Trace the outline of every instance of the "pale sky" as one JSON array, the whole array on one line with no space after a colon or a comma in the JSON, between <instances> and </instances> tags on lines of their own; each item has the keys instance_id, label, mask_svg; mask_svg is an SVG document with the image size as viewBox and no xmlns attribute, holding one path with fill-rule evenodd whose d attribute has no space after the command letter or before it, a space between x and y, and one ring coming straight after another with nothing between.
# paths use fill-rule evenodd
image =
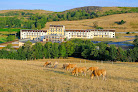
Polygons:
<instances>
[{"instance_id":1,"label":"pale sky","mask_svg":"<svg viewBox=\"0 0 138 92\"><path fill-rule=\"evenodd\" d=\"M41 9L46 10L60 12L58 11L63 11L74 8L88 6L99 6L104 7L102 6L110 7L114 6L127 7L138 7L138 0L0 0L0 10L18 9Z\"/></svg>"}]
</instances>

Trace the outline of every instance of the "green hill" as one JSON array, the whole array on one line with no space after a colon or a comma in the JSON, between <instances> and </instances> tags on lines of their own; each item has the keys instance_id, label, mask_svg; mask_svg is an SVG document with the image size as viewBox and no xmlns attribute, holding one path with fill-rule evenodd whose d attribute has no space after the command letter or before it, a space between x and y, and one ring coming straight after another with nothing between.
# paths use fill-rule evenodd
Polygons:
<instances>
[{"instance_id":1,"label":"green hill","mask_svg":"<svg viewBox=\"0 0 138 92\"><path fill-rule=\"evenodd\" d=\"M19 28L36 29L40 29L45 27L45 23L53 21L68 21L79 20L88 19L92 19L104 16L112 15L116 14L133 13L138 13L138 7L106 7L90 6L86 6L88 7L84 7L76 8L72 9L61 12L56 12L41 10L1 10L0 13L0 28Z\"/></svg>"}]
</instances>

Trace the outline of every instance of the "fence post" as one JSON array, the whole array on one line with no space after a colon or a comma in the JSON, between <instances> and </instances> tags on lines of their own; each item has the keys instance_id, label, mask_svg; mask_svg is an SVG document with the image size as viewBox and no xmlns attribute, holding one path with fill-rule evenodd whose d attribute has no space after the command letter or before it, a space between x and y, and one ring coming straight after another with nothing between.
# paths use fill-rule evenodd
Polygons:
<instances>
[{"instance_id":1,"label":"fence post","mask_svg":"<svg viewBox=\"0 0 138 92\"><path fill-rule=\"evenodd\" d=\"M27 62L27 57L26 60Z\"/></svg>"},{"instance_id":2,"label":"fence post","mask_svg":"<svg viewBox=\"0 0 138 92\"><path fill-rule=\"evenodd\" d=\"M85 62L86 64L86 59Z\"/></svg>"},{"instance_id":3,"label":"fence post","mask_svg":"<svg viewBox=\"0 0 138 92\"><path fill-rule=\"evenodd\" d=\"M81 59L80 62L81 64Z\"/></svg>"},{"instance_id":4,"label":"fence post","mask_svg":"<svg viewBox=\"0 0 138 92\"><path fill-rule=\"evenodd\" d=\"M112 63L113 65L113 60Z\"/></svg>"}]
</instances>

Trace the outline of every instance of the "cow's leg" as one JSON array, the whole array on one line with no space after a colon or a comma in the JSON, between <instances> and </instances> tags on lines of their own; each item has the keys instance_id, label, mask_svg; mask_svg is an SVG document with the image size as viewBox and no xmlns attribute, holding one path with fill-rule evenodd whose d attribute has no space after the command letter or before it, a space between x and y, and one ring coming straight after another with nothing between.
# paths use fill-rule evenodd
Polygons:
<instances>
[{"instance_id":1,"label":"cow's leg","mask_svg":"<svg viewBox=\"0 0 138 92\"><path fill-rule=\"evenodd\" d=\"M100 77L96 76L98 80L100 79L98 78Z\"/></svg>"},{"instance_id":2,"label":"cow's leg","mask_svg":"<svg viewBox=\"0 0 138 92\"><path fill-rule=\"evenodd\" d=\"M106 80L106 78L104 74L103 76L103 80Z\"/></svg>"},{"instance_id":3,"label":"cow's leg","mask_svg":"<svg viewBox=\"0 0 138 92\"><path fill-rule=\"evenodd\" d=\"M86 77L86 73L85 71L85 75Z\"/></svg>"},{"instance_id":4,"label":"cow's leg","mask_svg":"<svg viewBox=\"0 0 138 92\"><path fill-rule=\"evenodd\" d=\"M83 72L81 72L82 77L83 76Z\"/></svg>"},{"instance_id":5,"label":"cow's leg","mask_svg":"<svg viewBox=\"0 0 138 92\"><path fill-rule=\"evenodd\" d=\"M93 78L93 76L90 76L91 81Z\"/></svg>"},{"instance_id":6,"label":"cow's leg","mask_svg":"<svg viewBox=\"0 0 138 92\"><path fill-rule=\"evenodd\" d=\"M77 75L78 77L78 73L76 73Z\"/></svg>"}]
</instances>

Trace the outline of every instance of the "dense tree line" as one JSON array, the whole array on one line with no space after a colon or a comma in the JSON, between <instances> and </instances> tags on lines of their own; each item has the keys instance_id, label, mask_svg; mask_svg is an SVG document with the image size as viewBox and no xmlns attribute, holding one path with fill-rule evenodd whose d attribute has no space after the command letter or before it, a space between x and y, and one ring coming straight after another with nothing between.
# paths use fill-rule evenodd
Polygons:
<instances>
[{"instance_id":1,"label":"dense tree line","mask_svg":"<svg viewBox=\"0 0 138 92\"><path fill-rule=\"evenodd\" d=\"M25 16L30 15L28 16L33 15L35 15L33 13L21 11L11 11L4 13L0 13L0 16L20 16L18 15L22 16Z\"/></svg>"},{"instance_id":2,"label":"dense tree line","mask_svg":"<svg viewBox=\"0 0 138 92\"><path fill-rule=\"evenodd\" d=\"M86 40L76 39L65 42L60 44L58 43L47 42L47 43L43 45L42 43L38 42L34 45L30 42L29 41L24 44L25 45L21 47L16 51L11 48L10 49L11 45L9 45L5 48L1 50L0 51L0 58L13 59L23 60L28 59L35 59L52 58L61 58L59 57L65 58L70 57L68 56L83 58L95 60L106 60L117 61L117 60L125 62L129 62L133 61L134 62L138 62L138 38L136 38L133 43L134 43L135 47L133 49L123 50L121 47L117 48L116 49L115 45L107 46L107 44L102 43L94 44L90 41L92 40Z\"/></svg>"},{"instance_id":3,"label":"dense tree line","mask_svg":"<svg viewBox=\"0 0 138 92\"><path fill-rule=\"evenodd\" d=\"M0 17L0 28L20 28L35 29L39 29L44 28L47 21L47 17L43 15L35 14L36 15L32 15L29 19L25 20L23 17L19 19L20 18L14 17Z\"/></svg>"},{"instance_id":4,"label":"dense tree line","mask_svg":"<svg viewBox=\"0 0 138 92\"><path fill-rule=\"evenodd\" d=\"M101 11L100 7L93 7L90 9L88 8L87 10L87 7L84 7L84 9L77 9L72 11L72 10L66 12L65 10L65 12L57 13L53 13L48 16L47 20L50 21L55 21L70 20L68 21L77 20L86 19L90 19L103 16L111 15L115 14L130 13L138 13L138 9L136 6L136 8L134 7L129 9L129 8L127 9L126 7L122 7L122 10L118 11L120 10L111 10L103 12Z\"/></svg>"}]
</instances>

